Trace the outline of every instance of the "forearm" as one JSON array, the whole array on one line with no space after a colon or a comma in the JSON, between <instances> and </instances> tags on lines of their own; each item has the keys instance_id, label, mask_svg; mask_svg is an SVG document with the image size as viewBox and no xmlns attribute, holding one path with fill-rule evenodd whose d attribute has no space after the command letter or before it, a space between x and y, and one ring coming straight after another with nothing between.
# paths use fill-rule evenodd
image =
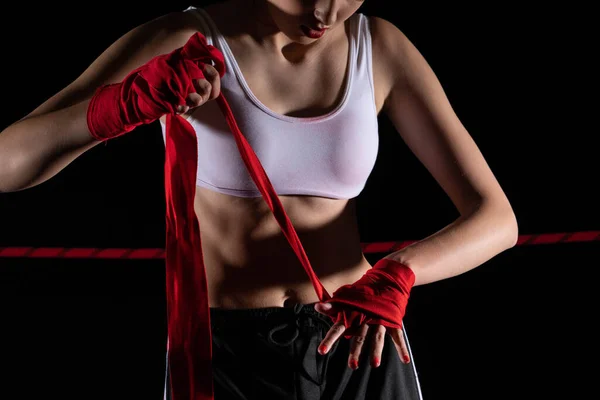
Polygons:
<instances>
[{"instance_id":1,"label":"forearm","mask_svg":"<svg viewBox=\"0 0 600 400\"><path fill-rule=\"evenodd\" d=\"M415 275L415 285L421 285L452 277L468 271L484 263L503 251L512 247L516 244L518 233L517 223L513 212L509 206L496 206L489 204L484 204L468 214L463 215L455 221L434 234L424 239L391 254L385 257L399 262L411 268Z\"/></svg>"},{"instance_id":2,"label":"forearm","mask_svg":"<svg viewBox=\"0 0 600 400\"><path fill-rule=\"evenodd\" d=\"M10 192L25 189L43 182L55 175L81 154L98 143L90 134L86 120L86 115L89 99L72 106L52 112L24 119L13 124L0 133L0 192Z\"/></svg>"}]
</instances>

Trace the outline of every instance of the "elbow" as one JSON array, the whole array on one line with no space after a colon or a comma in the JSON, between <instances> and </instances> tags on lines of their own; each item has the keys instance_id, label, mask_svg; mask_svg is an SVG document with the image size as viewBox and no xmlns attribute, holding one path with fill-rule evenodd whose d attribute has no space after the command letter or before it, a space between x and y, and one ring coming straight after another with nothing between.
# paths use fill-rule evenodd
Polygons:
<instances>
[{"instance_id":1,"label":"elbow","mask_svg":"<svg viewBox=\"0 0 600 400\"><path fill-rule=\"evenodd\" d=\"M519 237L519 232L518 221L514 211L510 203L505 199L502 201L485 201L480 204L480 208L478 210L483 211L484 215L487 215L486 219L495 233L495 238L502 249L505 250L515 247L518 243Z\"/></svg>"},{"instance_id":2,"label":"elbow","mask_svg":"<svg viewBox=\"0 0 600 400\"><path fill-rule=\"evenodd\" d=\"M24 168L23 167L23 159L17 155L13 155L9 154L0 147L0 193L8 193L20 191L26 188L26 184L22 178Z\"/></svg>"},{"instance_id":3,"label":"elbow","mask_svg":"<svg viewBox=\"0 0 600 400\"><path fill-rule=\"evenodd\" d=\"M15 192L21 189L15 185L14 182L15 171L17 168L14 161L0 152L0 193L6 193Z\"/></svg>"},{"instance_id":4,"label":"elbow","mask_svg":"<svg viewBox=\"0 0 600 400\"><path fill-rule=\"evenodd\" d=\"M13 175L15 161L5 143L5 132L4 130L0 132L0 193L7 193L13 191L11 187L11 178L14 174Z\"/></svg>"},{"instance_id":5,"label":"elbow","mask_svg":"<svg viewBox=\"0 0 600 400\"><path fill-rule=\"evenodd\" d=\"M518 222L514 211L509 203L504 204L506 205L499 206L495 209L495 213L497 217L496 221L501 227L500 231L504 234L502 234L505 249L509 249L516 246L518 242L519 236L519 231Z\"/></svg>"},{"instance_id":6,"label":"elbow","mask_svg":"<svg viewBox=\"0 0 600 400\"><path fill-rule=\"evenodd\" d=\"M508 249L516 246L518 242L519 238L519 233L518 222L516 216L511 209L509 215L510 216L506 217L507 233Z\"/></svg>"}]
</instances>

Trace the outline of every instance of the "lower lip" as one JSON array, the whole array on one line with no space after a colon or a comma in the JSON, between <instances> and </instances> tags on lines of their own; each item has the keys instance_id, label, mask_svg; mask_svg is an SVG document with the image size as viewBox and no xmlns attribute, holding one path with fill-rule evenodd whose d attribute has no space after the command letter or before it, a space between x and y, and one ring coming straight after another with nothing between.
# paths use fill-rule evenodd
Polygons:
<instances>
[{"instance_id":1,"label":"lower lip","mask_svg":"<svg viewBox=\"0 0 600 400\"><path fill-rule=\"evenodd\" d=\"M304 34L310 38L315 39L321 38L325 33L327 29L319 30L314 30L302 25L301 28Z\"/></svg>"}]
</instances>

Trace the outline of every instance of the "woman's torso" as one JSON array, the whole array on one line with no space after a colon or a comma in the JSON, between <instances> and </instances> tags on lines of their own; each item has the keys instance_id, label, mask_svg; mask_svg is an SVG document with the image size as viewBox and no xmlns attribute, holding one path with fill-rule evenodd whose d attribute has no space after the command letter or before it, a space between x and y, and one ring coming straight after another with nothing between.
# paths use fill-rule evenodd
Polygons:
<instances>
[{"instance_id":1,"label":"woman's torso","mask_svg":"<svg viewBox=\"0 0 600 400\"><path fill-rule=\"evenodd\" d=\"M310 279L284 236L280 227L262 197L238 197L220 193L198 186L196 191L195 210L199 218L203 253L208 281L210 307L235 308L283 307L296 303L308 303L319 301ZM279 114L297 117L312 117L327 114L339 104L343 91L348 62L349 42L343 25L329 32L328 45L308 61L286 60L280 54L269 54L254 45L252 41L242 36L230 37L227 33L228 10L218 6L204 8L223 34L252 93L269 109ZM361 250L354 199L337 199L305 195L280 195L280 199L300 239L316 275L330 294L342 285L358 280L370 266ZM381 93L384 89L374 73L376 106L377 113L382 108Z\"/></svg>"}]
</instances>

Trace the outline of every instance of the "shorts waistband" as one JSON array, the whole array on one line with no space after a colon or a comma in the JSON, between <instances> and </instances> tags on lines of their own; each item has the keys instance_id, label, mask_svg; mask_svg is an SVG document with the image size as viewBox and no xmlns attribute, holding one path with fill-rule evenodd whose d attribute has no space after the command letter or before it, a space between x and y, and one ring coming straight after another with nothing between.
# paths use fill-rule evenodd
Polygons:
<instances>
[{"instance_id":1,"label":"shorts waistband","mask_svg":"<svg viewBox=\"0 0 600 400\"><path fill-rule=\"evenodd\" d=\"M331 321L328 317L320 313L314 309L315 303L302 304L298 303L291 307L268 307L260 308L240 309L210 308L210 316L212 324L217 324L221 326L228 325L263 323L270 320L277 320L293 318L299 316L315 317L327 321Z\"/></svg>"}]
</instances>

